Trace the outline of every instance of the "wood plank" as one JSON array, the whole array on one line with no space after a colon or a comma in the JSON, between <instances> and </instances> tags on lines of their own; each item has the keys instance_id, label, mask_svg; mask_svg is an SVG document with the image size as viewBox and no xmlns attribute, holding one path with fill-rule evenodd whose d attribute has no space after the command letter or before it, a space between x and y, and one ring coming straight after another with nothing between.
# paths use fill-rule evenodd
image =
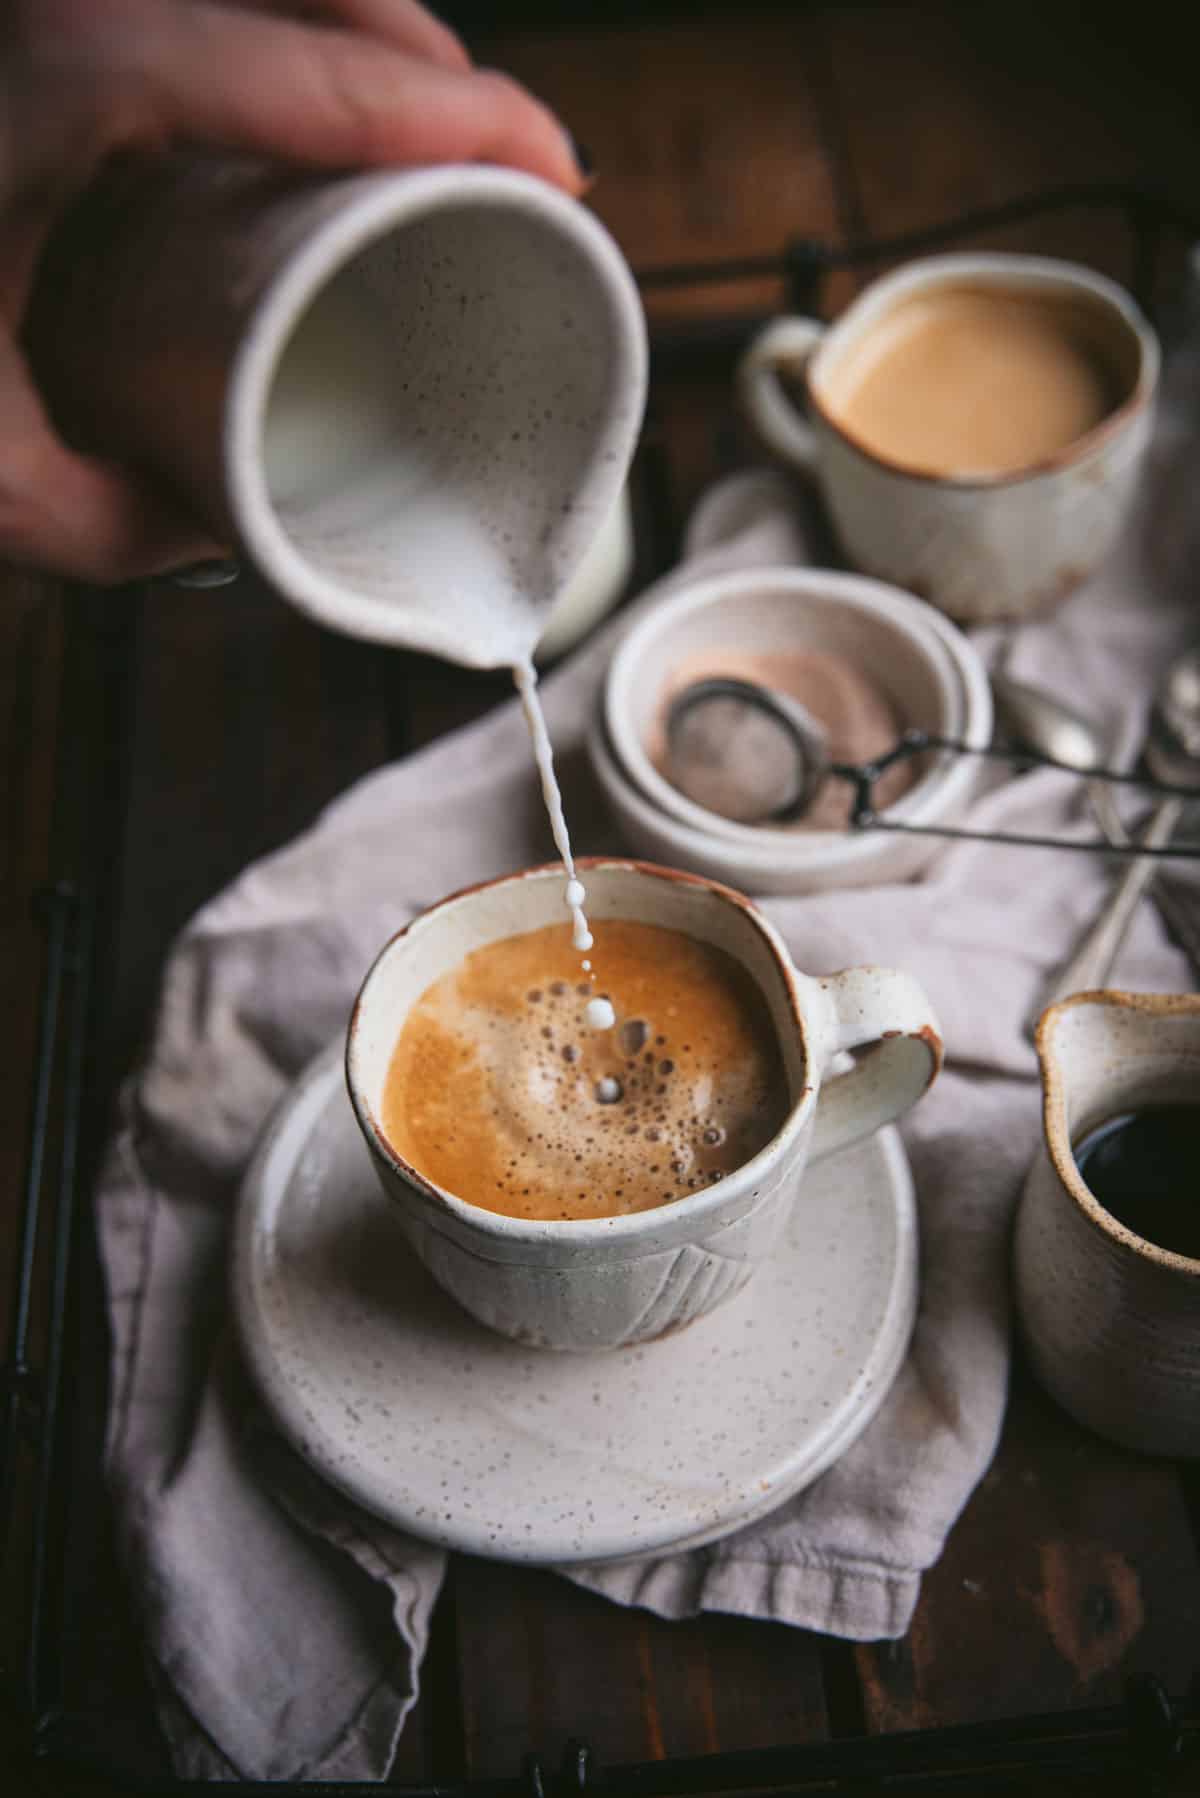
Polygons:
<instances>
[{"instance_id":1,"label":"wood plank","mask_svg":"<svg viewBox=\"0 0 1200 1798\"><path fill-rule=\"evenodd\" d=\"M523 31L509 25L472 36L472 49L525 82L563 118L594 160L597 181L588 200L639 272L678 263L777 256L795 235L827 238L837 233L837 206L819 108L810 78L814 25L805 11L752 4L741 8L702 8L687 17L646 15L639 20ZM760 313L778 308L783 296L778 280L744 280L712 291L647 290L648 309L654 323L720 311Z\"/></svg>"},{"instance_id":2,"label":"wood plank","mask_svg":"<svg viewBox=\"0 0 1200 1798\"><path fill-rule=\"evenodd\" d=\"M287 842L311 823L322 806L388 757L390 740L384 688L385 651L325 631L276 598L248 573L228 588L187 592L162 581L148 589L139 609L137 674L129 723L129 776L124 849L119 876L120 955L114 998L118 1051L123 1062L133 1053L150 1012L164 954L171 939L198 907L235 877L250 861Z\"/></svg>"},{"instance_id":3,"label":"wood plank","mask_svg":"<svg viewBox=\"0 0 1200 1798\"><path fill-rule=\"evenodd\" d=\"M55 769L62 659L62 600L57 584L10 571L0 572L0 943L0 1002L5 1020L9 1072L0 1095L0 1317L7 1324L8 1295L15 1262L17 1216L22 1188L43 966L44 929L31 910L35 893L53 875L52 856Z\"/></svg>"},{"instance_id":4,"label":"wood plank","mask_svg":"<svg viewBox=\"0 0 1200 1798\"><path fill-rule=\"evenodd\" d=\"M1200 138L1192 91L1167 33L1150 30L1109 35L1082 27L1079 15L1050 1L1041 7L963 7L943 4L827 7L832 92L850 167L847 203L859 231L870 238L923 228L979 208L1076 182L1130 181L1146 174L1195 207L1194 169ZM1092 264L1126 283L1132 277L1131 238L1119 214L1075 210L957 241L954 247L987 247L1058 255Z\"/></svg>"},{"instance_id":5,"label":"wood plank","mask_svg":"<svg viewBox=\"0 0 1200 1798\"><path fill-rule=\"evenodd\" d=\"M913 1729L1120 1703L1124 1681L1131 1674L1152 1674L1176 1697L1186 1692L1195 1670L1195 1643L1200 1637L1200 1568L1177 1475L1168 1464L1112 1448L1061 1412L1019 1367L1000 1452L924 1584L914 1622L905 1641L858 1650L868 1726L873 1730Z\"/></svg>"},{"instance_id":6,"label":"wood plank","mask_svg":"<svg viewBox=\"0 0 1200 1798\"><path fill-rule=\"evenodd\" d=\"M28 622L17 595L36 595L54 652L33 660L20 653L4 663L15 672L23 709L22 752L5 759L15 789L18 770L38 793L36 808L22 818L20 806L5 807L21 852L4 862L12 887L5 895L28 925L30 893L49 877L66 880L95 895L95 875L114 866L112 755L128 662L128 597L15 578L5 588L9 605L0 623ZM82 1273L75 1281L76 1302L68 1311L66 1399L79 1424L54 1475L48 1596L39 1700L87 1708L92 1668L103 1668L104 1717L148 1718L145 1679L128 1595L116 1567L107 1502L99 1481L106 1344L98 1279L87 1258L90 1241L84 1210ZM21 1506L6 1568L22 1590L5 1593L5 1661L11 1670L22 1667L35 1494L32 1477L22 1481ZM49 1236L57 1177L60 1110L52 1108L45 1194L37 1259L30 1360L39 1371L45 1369ZM41 986L42 932L24 953L5 956L5 983L21 979L31 994ZM0 1153L24 1152L24 1119L0 1135ZM103 1116L111 1092L91 1079L84 1109ZM32 1081L32 1049L9 1070L13 1089ZM73 1019L69 976L60 1035L60 1068ZM5 1184L4 1203L12 1205L12 1229L3 1233L6 1250L14 1244L17 1185ZM154 1731L133 1724L140 1748L154 1753ZM64 1518L71 1524L61 1557L57 1529ZM82 1187L90 1180L86 1144ZM21 941L5 930L6 950ZM102 1053L88 1067L108 1066ZM32 1475L32 1453L21 1470ZM64 1588L72 1600L62 1609Z\"/></svg>"},{"instance_id":7,"label":"wood plank","mask_svg":"<svg viewBox=\"0 0 1200 1798\"><path fill-rule=\"evenodd\" d=\"M34 895L55 873L53 842L55 766L62 675L63 611L59 585L5 569L0 572L0 1006L3 1010L7 1056L0 1103L0 1357L6 1361L15 1314L12 1303L25 1184L29 1118L33 1093L45 957L45 929L33 910ZM14 1527L11 1548L0 1570L0 1666L20 1668L28 1592L29 1510L32 1487L30 1459L19 1451L13 1458ZM29 1357L34 1366L40 1362L43 1336L39 1306L33 1315Z\"/></svg>"},{"instance_id":8,"label":"wood plank","mask_svg":"<svg viewBox=\"0 0 1200 1798\"><path fill-rule=\"evenodd\" d=\"M557 1767L570 1740L585 1739L601 1766L707 1754L824 1738L828 1731L818 1640L804 1632L722 1616L672 1623L585 1592L551 1573L464 1558L457 1566L456 1604L467 1771L473 1778L515 1775L526 1752L536 1752L547 1767Z\"/></svg>"},{"instance_id":9,"label":"wood plank","mask_svg":"<svg viewBox=\"0 0 1200 1798\"><path fill-rule=\"evenodd\" d=\"M144 1039L163 960L172 938L194 910L247 864L307 826L321 805L386 756L388 734L379 657L369 648L321 631L247 577L225 590L184 591L164 581L138 594L82 596L73 690L77 746L74 807L92 800L93 816L80 826L102 881L99 962L104 1033L94 1065L104 1070L107 1090L98 1096L102 1130L118 1078ZM78 1316L85 1333L76 1339L78 1421L69 1484L77 1499L71 1510L66 1656L67 1707L114 1722L121 1732L118 1763L135 1754L154 1767L155 1737L138 1636L136 1611L115 1560L106 1496L97 1490L105 1383L101 1291L86 1262ZM412 1782L426 1777L425 1725L419 1708L408 1729L401 1763ZM124 610L128 622L119 642L106 642L105 622ZM114 762L109 780L96 770Z\"/></svg>"}]
</instances>

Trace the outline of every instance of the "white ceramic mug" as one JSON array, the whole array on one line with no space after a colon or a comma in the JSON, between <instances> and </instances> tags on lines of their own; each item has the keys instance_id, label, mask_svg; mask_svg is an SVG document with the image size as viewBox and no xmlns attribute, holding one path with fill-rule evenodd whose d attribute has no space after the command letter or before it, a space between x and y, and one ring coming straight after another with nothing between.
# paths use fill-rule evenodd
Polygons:
<instances>
[{"instance_id":1,"label":"white ceramic mug","mask_svg":"<svg viewBox=\"0 0 1200 1798\"><path fill-rule=\"evenodd\" d=\"M1026 614L1066 593L1093 570L1112 547L1129 507L1149 437L1160 364L1158 341L1133 301L1117 284L1082 266L1044 258L994 254L954 254L913 262L869 285L831 327L809 317L776 318L754 339L738 367L739 397L749 420L768 449L789 467L817 479L846 556L858 568L926 598L960 621L972 623ZM914 471L870 451L844 429L831 402L831 377L845 358L856 353L897 306L918 296L963 290L1056 297L1078 307L1121 377L1122 401L1097 426L1050 459L1014 472L960 478ZM803 413L780 376L803 384L807 404Z\"/></svg>"},{"instance_id":2,"label":"white ceramic mug","mask_svg":"<svg viewBox=\"0 0 1200 1798\"><path fill-rule=\"evenodd\" d=\"M1044 1140L1028 1178L1018 1214L1014 1247L1017 1304L1033 1367L1047 1389L1077 1420L1127 1447L1156 1454L1200 1456L1200 1260L1145 1240L1104 1208L1090 1190L1075 1160L1073 1145L1102 1122L1157 1104L1200 1105L1200 995L1150 995L1097 990L1080 994L1049 1008L1038 1023L1037 1042L1043 1085ZM1200 1176L1191 1168L1181 1200L1200 1205Z\"/></svg>"},{"instance_id":3,"label":"white ceramic mug","mask_svg":"<svg viewBox=\"0 0 1200 1798\"><path fill-rule=\"evenodd\" d=\"M395 1151L378 1123L386 1072L406 1015L430 984L486 945L563 919L563 870L555 864L474 887L434 905L388 943L367 975L353 1012L347 1039L347 1082L354 1110L383 1186L415 1251L443 1287L483 1324L526 1344L584 1352L648 1340L683 1326L736 1294L774 1247L793 1203L803 1204L803 1168L898 1117L922 1095L940 1066L941 1044L933 1011L917 984L903 973L871 966L814 979L797 972L776 932L751 903L731 889L685 874L631 861L585 861L589 919L621 918L664 926L718 946L745 966L766 999L792 1089L788 1116L776 1136L751 1161L694 1195L633 1214L567 1221L526 1220L485 1210L435 1186ZM829 1076L834 1059L843 1049L872 1048L850 1071Z\"/></svg>"},{"instance_id":4,"label":"white ceramic mug","mask_svg":"<svg viewBox=\"0 0 1200 1798\"><path fill-rule=\"evenodd\" d=\"M321 622L349 634L435 653L468 666L498 666L532 650L558 601L611 532L643 413L648 361L644 318L634 279L610 235L586 209L532 176L488 166L446 166L340 177L298 177L252 162L178 155L118 165L85 195L47 249L32 311L31 355L59 422L77 444L137 464L169 483L219 533L233 532L275 590Z\"/></svg>"}]
</instances>

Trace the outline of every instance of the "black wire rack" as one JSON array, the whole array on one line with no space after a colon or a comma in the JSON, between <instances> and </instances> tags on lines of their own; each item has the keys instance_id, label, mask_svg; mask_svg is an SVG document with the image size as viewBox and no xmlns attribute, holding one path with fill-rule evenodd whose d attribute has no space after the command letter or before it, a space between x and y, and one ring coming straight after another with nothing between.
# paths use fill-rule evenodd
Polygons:
<instances>
[{"instance_id":1,"label":"black wire rack","mask_svg":"<svg viewBox=\"0 0 1200 1798\"><path fill-rule=\"evenodd\" d=\"M770 280L781 281L790 310L821 317L828 276L841 271L858 272L936 252L968 239L991 236L1034 219L1081 211L1117 214L1130 232L1131 250L1128 286L1146 309L1151 311L1166 240L1196 243L1200 212L1182 206L1154 184L1067 183L894 236L838 244L797 235L777 254L635 269L640 288L649 295L672 290ZM748 333L745 321L717 317L691 328L680 326L653 346L660 357L736 339Z\"/></svg>"},{"instance_id":2,"label":"black wire rack","mask_svg":"<svg viewBox=\"0 0 1200 1798\"><path fill-rule=\"evenodd\" d=\"M131 1791L208 1792L208 1784L164 1776L152 1718L121 1717L77 1702L71 1687L72 1644L98 1620L87 1614L88 1580L68 1548L73 1510L92 1502L100 1489L98 1426L79 1422L103 1388L102 1373L86 1383L68 1375L68 1343L102 1363L106 1344L95 1249L84 1191L105 1122L90 1099L86 1070L103 1008L95 949L98 921L113 903L114 874L94 854L35 899L44 930L44 973L6 1356L0 1374L0 1569L11 1575L16 1510L24 1496L33 1524L23 1572L27 1599L22 1658L0 1676L0 1702L49 1775L107 1775ZM1123 1705L879 1737L859 1737L621 1766L603 1766L583 1738L570 1744L561 1762L552 1767L531 1751L511 1779L397 1787L413 1798L560 1798L589 1791L621 1798L673 1798L677 1794L985 1790L1033 1778L1062 1780L1062 1791L1087 1791L1091 1781L1122 1779L1131 1793L1200 1791L1200 1692L1171 1694L1145 1675L1129 1684ZM837 245L797 237L779 256L645 269L638 276L646 292L774 277L796 310L820 314L825 282L832 272L884 264L1046 215L1077 209L1117 211L1132 230L1132 290L1149 304L1165 243L1200 243L1200 213L1190 216L1152 189L1099 184L1056 188L893 239ZM740 315L655 335L656 363L729 353L758 323ZM662 516L665 489L651 461L641 497L662 558L671 533ZM245 1792L361 1794L362 1784L242 1784Z\"/></svg>"}]
</instances>

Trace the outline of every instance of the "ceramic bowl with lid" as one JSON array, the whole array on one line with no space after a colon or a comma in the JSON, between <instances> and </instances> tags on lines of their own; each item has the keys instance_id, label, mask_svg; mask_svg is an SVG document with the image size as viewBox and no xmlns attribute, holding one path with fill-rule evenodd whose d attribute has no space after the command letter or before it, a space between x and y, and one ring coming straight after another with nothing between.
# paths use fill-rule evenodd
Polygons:
<instances>
[{"instance_id":1,"label":"ceramic bowl with lid","mask_svg":"<svg viewBox=\"0 0 1200 1798\"><path fill-rule=\"evenodd\" d=\"M855 673L863 686L886 705L898 736L912 726L982 749L990 741L993 711L986 668L965 635L936 609L897 588L870 578L824 569L756 568L712 574L674 592L633 621L609 665L588 745L597 777L630 844L642 855L761 893L787 893L898 880L915 875L937 851L941 838L880 830L738 823L694 803L665 777L658 753L666 705L684 670L716 668L725 655L740 668L752 663L766 672L785 668L790 657L823 658ZM906 824L943 826L958 823L977 788L982 764L974 757L934 751L920 760L911 786L887 806L887 815Z\"/></svg>"}]
</instances>

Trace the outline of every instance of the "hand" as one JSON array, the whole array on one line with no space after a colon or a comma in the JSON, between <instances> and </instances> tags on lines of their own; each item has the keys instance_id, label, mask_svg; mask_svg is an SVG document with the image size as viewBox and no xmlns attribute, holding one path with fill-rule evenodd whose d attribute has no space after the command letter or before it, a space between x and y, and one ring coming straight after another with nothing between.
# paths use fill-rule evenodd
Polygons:
<instances>
[{"instance_id":1,"label":"hand","mask_svg":"<svg viewBox=\"0 0 1200 1798\"><path fill-rule=\"evenodd\" d=\"M138 578L220 552L165 495L113 464L77 454L58 438L20 350L19 339L37 256L60 214L111 152L192 143L219 146L328 169L457 161L490 161L533 173L576 195L585 184L565 131L545 108L505 75L475 68L455 35L412 0L17 0L0 33L0 558L102 584Z\"/></svg>"}]
</instances>

